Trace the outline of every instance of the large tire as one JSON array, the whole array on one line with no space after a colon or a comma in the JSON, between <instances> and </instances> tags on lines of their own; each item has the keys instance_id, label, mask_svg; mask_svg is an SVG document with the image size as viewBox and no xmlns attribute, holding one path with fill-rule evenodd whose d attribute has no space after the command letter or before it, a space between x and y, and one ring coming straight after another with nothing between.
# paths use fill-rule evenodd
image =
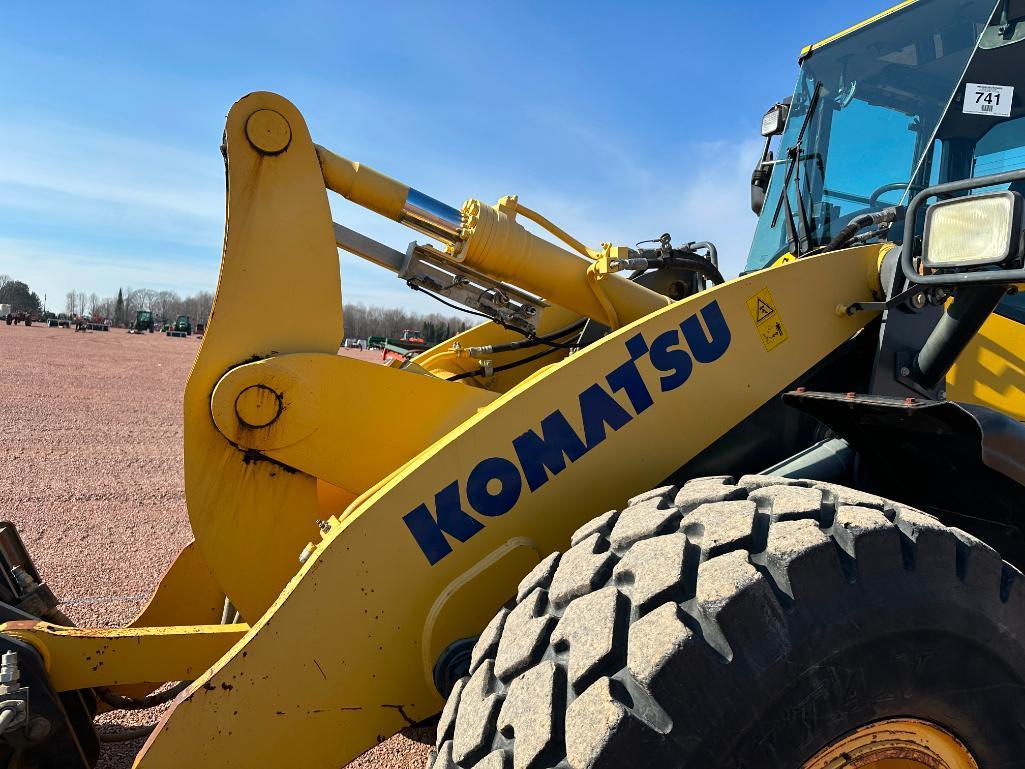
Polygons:
<instances>
[{"instance_id":1,"label":"large tire","mask_svg":"<svg viewBox=\"0 0 1025 769\"><path fill-rule=\"evenodd\" d=\"M690 769L800 769L816 752L865 724L897 717L925 719L961 739L982 767L1025 767L1025 587L1021 575L988 545L917 510L842 486L764 476L704 478L639 495L623 511L601 515L574 534L569 551L546 558L521 582L516 599L492 620L473 649L469 676L456 683L440 720L432 768L492 769L670 767Z\"/></svg>"}]
</instances>

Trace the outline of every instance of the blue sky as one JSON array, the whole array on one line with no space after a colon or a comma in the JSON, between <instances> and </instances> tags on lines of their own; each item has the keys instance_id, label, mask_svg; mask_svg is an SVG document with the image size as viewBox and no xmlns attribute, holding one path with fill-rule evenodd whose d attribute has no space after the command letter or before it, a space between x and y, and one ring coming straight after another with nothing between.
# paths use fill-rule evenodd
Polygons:
<instances>
[{"instance_id":1,"label":"blue sky","mask_svg":"<svg viewBox=\"0 0 1025 769\"><path fill-rule=\"evenodd\" d=\"M758 123L765 109L792 89L799 49L886 7L887 3L796 0L771 5L763 2L539 3L343 2L326 3L6 3L0 16L0 270L27 282L55 308L69 289L108 296L127 286L192 292L215 287L223 227L223 167L218 148L225 114L233 101L251 90L274 90L293 100L305 115L315 141L457 206L469 196L491 201L512 192L584 241L631 243L670 231L678 241L711 239L719 245L725 273L736 274L742 264L755 220L748 206L748 180L760 146ZM376 267L342 256L344 300L435 310L437 306ZM404 250L414 233L330 195L336 220Z\"/></svg>"}]
</instances>

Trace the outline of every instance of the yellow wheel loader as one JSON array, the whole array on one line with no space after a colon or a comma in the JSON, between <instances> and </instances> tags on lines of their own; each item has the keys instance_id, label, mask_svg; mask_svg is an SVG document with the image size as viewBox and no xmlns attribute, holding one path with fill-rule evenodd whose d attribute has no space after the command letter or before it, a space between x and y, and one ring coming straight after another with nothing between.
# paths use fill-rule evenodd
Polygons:
<instances>
[{"instance_id":1,"label":"yellow wheel loader","mask_svg":"<svg viewBox=\"0 0 1025 769\"><path fill-rule=\"evenodd\" d=\"M92 719L97 710L172 702L136 757L136 767L339 767L407 725L438 721L434 769L510 769L658 767L776 769L1025 767L1025 426L1023 194L1025 177L1025 1L921 0L907 2L801 52L798 85L761 122L766 145L751 179L757 226L744 274L725 282L710 242L586 246L512 196L455 208L314 143L298 109L272 93L252 93L233 105L226 122L227 224L216 303L184 394L186 496L194 535L129 628L76 628L61 614L11 525L1 528L0 735L8 767L92 767L98 750ZM389 366L343 357L338 248L374 262L413 288L488 318L453 340ZM331 221L330 191L422 234L402 252ZM260 309L284 296L300 297L304 310L263 324Z\"/></svg>"}]
</instances>

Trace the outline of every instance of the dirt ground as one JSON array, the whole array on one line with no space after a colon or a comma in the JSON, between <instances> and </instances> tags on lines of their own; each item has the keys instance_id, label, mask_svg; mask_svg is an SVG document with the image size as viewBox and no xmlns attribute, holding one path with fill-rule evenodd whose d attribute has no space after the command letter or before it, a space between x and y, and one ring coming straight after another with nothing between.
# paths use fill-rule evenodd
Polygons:
<instances>
[{"instance_id":1,"label":"dirt ground","mask_svg":"<svg viewBox=\"0 0 1025 769\"><path fill-rule=\"evenodd\" d=\"M168 338L161 334L130 335L122 330L80 333L67 329L0 325L0 519L15 521L44 579L62 602L62 609L81 626L117 626L130 622L181 548L191 540L183 489L181 396L199 340ZM362 769L410 769L424 766L431 730L420 730L388 740L350 765ZM141 741L106 744L99 766L105 769L124 769L141 746ZM127 713L102 716L104 732L155 721L155 714ZM378 361L381 353L344 350L340 353Z\"/></svg>"}]
</instances>

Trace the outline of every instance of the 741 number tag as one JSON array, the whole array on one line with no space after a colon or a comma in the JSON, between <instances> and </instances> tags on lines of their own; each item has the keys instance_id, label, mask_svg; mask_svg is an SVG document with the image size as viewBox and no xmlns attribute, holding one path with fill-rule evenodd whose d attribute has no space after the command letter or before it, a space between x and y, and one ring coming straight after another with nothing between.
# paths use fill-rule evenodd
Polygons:
<instances>
[{"instance_id":1,"label":"741 number tag","mask_svg":"<svg viewBox=\"0 0 1025 769\"><path fill-rule=\"evenodd\" d=\"M1014 88L1013 86L966 83L963 106L963 113L1005 117L1010 115Z\"/></svg>"}]
</instances>

